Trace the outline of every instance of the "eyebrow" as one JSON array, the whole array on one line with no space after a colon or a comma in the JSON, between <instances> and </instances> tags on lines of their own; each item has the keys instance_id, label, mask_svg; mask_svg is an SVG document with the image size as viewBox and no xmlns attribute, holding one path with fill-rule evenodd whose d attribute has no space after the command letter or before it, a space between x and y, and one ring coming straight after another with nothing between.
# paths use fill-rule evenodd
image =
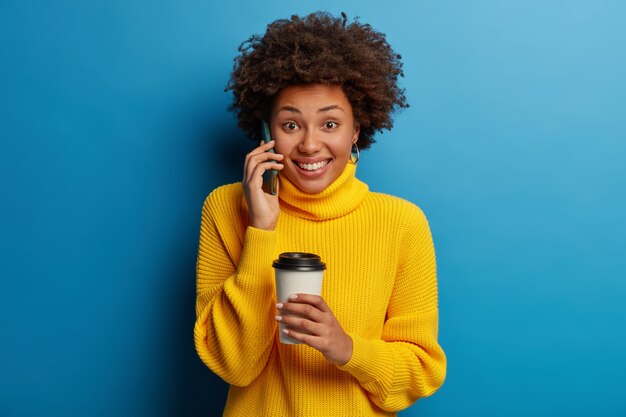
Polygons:
<instances>
[{"instance_id":1,"label":"eyebrow","mask_svg":"<svg viewBox=\"0 0 626 417\"><path fill-rule=\"evenodd\" d=\"M285 105L278 109L277 112L278 113L281 111L289 111L295 113L301 114L302 113L298 108L293 106ZM345 113L345 111L338 105L331 105L318 109L317 113L319 113L337 109Z\"/></svg>"},{"instance_id":2,"label":"eyebrow","mask_svg":"<svg viewBox=\"0 0 626 417\"><path fill-rule=\"evenodd\" d=\"M329 111L330 110L337 109L343 112L345 111L338 105L332 105L318 109L318 113L323 112Z\"/></svg>"}]
</instances>

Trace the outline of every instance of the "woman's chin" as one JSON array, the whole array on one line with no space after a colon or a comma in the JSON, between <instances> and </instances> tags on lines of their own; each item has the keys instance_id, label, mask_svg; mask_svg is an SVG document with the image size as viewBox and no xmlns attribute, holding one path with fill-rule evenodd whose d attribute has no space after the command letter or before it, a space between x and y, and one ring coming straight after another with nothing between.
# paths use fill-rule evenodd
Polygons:
<instances>
[{"instance_id":1,"label":"woman's chin","mask_svg":"<svg viewBox=\"0 0 626 417\"><path fill-rule=\"evenodd\" d=\"M314 180L307 180L305 181L298 181L294 183L299 189L305 193L310 194L317 194L325 190L327 186L325 182Z\"/></svg>"}]
</instances>

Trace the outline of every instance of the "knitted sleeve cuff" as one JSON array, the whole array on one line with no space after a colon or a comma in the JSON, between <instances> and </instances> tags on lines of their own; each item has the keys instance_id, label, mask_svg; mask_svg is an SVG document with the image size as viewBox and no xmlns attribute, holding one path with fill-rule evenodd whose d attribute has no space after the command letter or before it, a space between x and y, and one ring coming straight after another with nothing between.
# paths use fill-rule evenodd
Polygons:
<instances>
[{"instance_id":1,"label":"knitted sleeve cuff","mask_svg":"<svg viewBox=\"0 0 626 417\"><path fill-rule=\"evenodd\" d=\"M365 339L357 335L350 334L353 341L353 353L351 358L346 364L337 367L352 374L361 384L366 384L373 381L391 381L393 378L393 361L392 352L389 346L382 340L371 340Z\"/></svg>"},{"instance_id":2,"label":"knitted sleeve cuff","mask_svg":"<svg viewBox=\"0 0 626 417\"><path fill-rule=\"evenodd\" d=\"M271 270L272 261L276 255L277 239L277 233L274 231L267 231L249 226L245 232L242 252L239 261L237 269L239 275L252 276L261 276Z\"/></svg>"}]
</instances>

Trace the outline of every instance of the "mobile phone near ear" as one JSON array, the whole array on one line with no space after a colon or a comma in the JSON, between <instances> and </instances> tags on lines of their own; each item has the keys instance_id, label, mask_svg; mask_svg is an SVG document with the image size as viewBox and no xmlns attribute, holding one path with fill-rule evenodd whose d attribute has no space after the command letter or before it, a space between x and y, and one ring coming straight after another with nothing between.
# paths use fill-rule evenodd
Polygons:
<instances>
[{"instance_id":1,"label":"mobile phone near ear","mask_svg":"<svg viewBox=\"0 0 626 417\"><path fill-rule=\"evenodd\" d=\"M263 177L263 185L262 187L264 192L273 195L277 195L277 170L273 169L264 172ZM267 143L271 141L271 135L269 125L266 121L262 121L262 135L263 141ZM274 149L270 149L268 152L274 153Z\"/></svg>"}]
</instances>

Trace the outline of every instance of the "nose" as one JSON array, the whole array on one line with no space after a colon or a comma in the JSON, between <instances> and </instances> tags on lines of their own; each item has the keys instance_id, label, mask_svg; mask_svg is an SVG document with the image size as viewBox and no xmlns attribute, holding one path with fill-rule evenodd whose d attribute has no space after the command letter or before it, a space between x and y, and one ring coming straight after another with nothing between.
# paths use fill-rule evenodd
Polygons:
<instances>
[{"instance_id":1,"label":"nose","mask_svg":"<svg viewBox=\"0 0 626 417\"><path fill-rule=\"evenodd\" d=\"M304 154L314 154L320 150L323 145L320 137L318 132L314 129L308 128L304 133L298 146L299 151Z\"/></svg>"}]
</instances>

